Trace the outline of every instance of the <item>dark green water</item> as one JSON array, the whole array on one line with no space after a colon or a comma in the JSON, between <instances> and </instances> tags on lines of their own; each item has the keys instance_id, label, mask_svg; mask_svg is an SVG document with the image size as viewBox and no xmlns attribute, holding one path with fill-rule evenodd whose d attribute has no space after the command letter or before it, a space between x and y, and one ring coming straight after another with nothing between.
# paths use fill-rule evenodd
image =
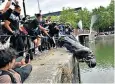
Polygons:
<instances>
[{"instance_id":1,"label":"dark green water","mask_svg":"<svg viewBox=\"0 0 115 84\"><path fill-rule=\"evenodd\" d=\"M108 83L106 84L114 83L114 39L112 38L108 38L102 37L104 38L101 38L95 41L95 43L89 44L91 49L93 50L96 56L97 65L96 67L91 69L92 68L88 68L88 66L84 63L80 64L81 80L82 83Z\"/></svg>"}]
</instances>

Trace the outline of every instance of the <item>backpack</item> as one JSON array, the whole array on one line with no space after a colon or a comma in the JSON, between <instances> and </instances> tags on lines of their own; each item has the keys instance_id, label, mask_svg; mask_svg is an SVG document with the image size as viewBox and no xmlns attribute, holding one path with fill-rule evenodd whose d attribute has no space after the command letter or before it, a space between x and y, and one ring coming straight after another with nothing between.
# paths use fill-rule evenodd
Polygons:
<instances>
[{"instance_id":1,"label":"backpack","mask_svg":"<svg viewBox=\"0 0 115 84\"><path fill-rule=\"evenodd\" d=\"M0 76L5 75L9 75L11 79L12 83L17 83L16 80L10 72L6 71L0 70Z\"/></svg>"}]
</instances>

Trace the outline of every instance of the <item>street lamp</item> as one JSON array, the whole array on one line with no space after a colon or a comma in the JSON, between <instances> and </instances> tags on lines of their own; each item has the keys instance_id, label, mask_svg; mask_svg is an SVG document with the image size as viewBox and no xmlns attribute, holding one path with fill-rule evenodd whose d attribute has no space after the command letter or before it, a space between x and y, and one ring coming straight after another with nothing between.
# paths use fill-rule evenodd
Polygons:
<instances>
[{"instance_id":1,"label":"street lamp","mask_svg":"<svg viewBox=\"0 0 115 84\"><path fill-rule=\"evenodd\" d=\"M39 0L37 0L38 4L38 8L40 14L41 12L40 7Z\"/></svg>"},{"instance_id":2,"label":"street lamp","mask_svg":"<svg viewBox=\"0 0 115 84\"><path fill-rule=\"evenodd\" d=\"M23 0L23 3L24 15L26 19L26 11L25 4L25 0Z\"/></svg>"}]
</instances>

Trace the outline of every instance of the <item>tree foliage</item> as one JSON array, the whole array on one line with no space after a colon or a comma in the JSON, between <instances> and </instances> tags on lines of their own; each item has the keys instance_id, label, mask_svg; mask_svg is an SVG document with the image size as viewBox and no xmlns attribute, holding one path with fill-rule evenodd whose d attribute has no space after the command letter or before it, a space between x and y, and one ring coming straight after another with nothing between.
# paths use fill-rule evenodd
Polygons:
<instances>
[{"instance_id":1,"label":"tree foliage","mask_svg":"<svg viewBox=\"0 0 115 84\"><path fill-rule=\"evenodd\" d=\"M109 26L113 27L114 23L114 2L112 2L109 4L110 5L106 7L106 8L102 6L101 6L98 8L93 10L92 14L98 14L100 16L99 19L98 23L95 25L95 29L103 29L101 30L111 27Z\"/></svg>"},{"instance_id":2,"label":"tree foliage","mask_svg":"<svg viewBox=\"0 0 115 84\"><path fill-rule=\"evenodd\" d=\"M68 8L63 8L63 12L62 10L59 20L59 21L63 23L69 23L74 27L76 27L77 16L76 15L74 9Z\"/></svg>"},{"instance_id":3,"label":"tree foliage","mask_svg":"<svg viewBox=\"0 0 115 84\"><path fill-rule=\"evenodd\" d=\"M99 18L97 23L93 25L95 26L93 27L95 30L109 28L111 25L113 28L114 22L114 1L110 1L112 2L108 5L110 6L105 7L101 6L92 10L93 11L89 11L87 10L89 9L85 8L76 12L75 13L74 9L68 8L63 8L63 12L62 10L61 14L59 18L59 21L64 23L68 22L72 24L71 25L75 28L77 28L77 22L78 24L79 20L82 20L83 24L83 28L89 29L91 21L91 16L97 14L99 15Z\"/></svg>"},{"instance_id":4,"label":"tree foliage","mask_svg":"<svg viewBox=\"0 0 115 84\"><path fill-rule=\"evenodd\" d=\"M79 10L78 13L79 20L82 20L83 25L83 29L84 28L88 29L90 27L91 19L91 15L90 11L88 11L85 7L83 10Z\"/></svg>"},{"instance_id":5,"label":"tree foliage","mask_svg":"<svg viewBox=\"0 0 115 84\"><path fill-rule=\"evenodd\" d=\"M51 20L54 21L59 21L59 16L51 16Z\"/></svg>"}]
</instances>

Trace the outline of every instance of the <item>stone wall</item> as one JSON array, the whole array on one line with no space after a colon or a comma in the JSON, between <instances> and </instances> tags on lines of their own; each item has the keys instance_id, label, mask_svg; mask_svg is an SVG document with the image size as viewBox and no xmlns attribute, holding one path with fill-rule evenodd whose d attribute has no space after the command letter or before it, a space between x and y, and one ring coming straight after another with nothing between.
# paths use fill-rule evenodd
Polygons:
<instances>
[{"instance_id":1,"label":"stone wall","mask_svg":"<svg viewBox=\"0 0 115 84\"><path fill-rule=\"evenodd\" d=\"M101 39L108 40L114 39L114 34L110 34L112 35L100 35L96 37L96 40L100 39L99 40Z\"/></svg>"},{"instance_id":2,"label":"stone wall","mask_svg":"<svg viewBox=\"0 0 115 84\"><path fill-rule=\"evenodd\" d=\"M25 82L26 83L73 83L71 82L76 83L80 82L79 81L78 73L78 69L77 64L78 64L74 57L73 57L71 53L69 53L66 49L62 48L57 48L59 49L54 49L46 53L42 54L42 56L38 57L36 57L36 60L32 61L32 64L33 68L32 72L29 77Z\"/></svg>"}]
</instances>

